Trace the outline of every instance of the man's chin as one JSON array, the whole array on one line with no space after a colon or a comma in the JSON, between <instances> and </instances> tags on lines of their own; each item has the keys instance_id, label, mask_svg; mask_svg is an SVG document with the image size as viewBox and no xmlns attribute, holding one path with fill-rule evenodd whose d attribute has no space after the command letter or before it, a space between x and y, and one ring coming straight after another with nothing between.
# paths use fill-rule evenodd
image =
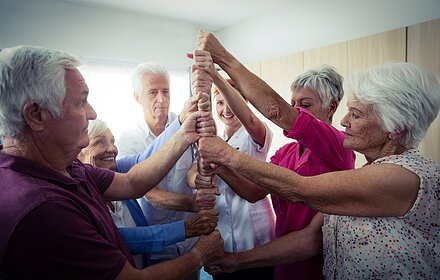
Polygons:
<instances>
[{"instance_id":1,"label":"man's chin","mask_svg":"<svg viewBox=\"0 0 440 280\"><path fill-rule=\"evenodd\" d=\"M90 141L88 137L87 138L81 141L80 140L80 144L78 146L79 149L81 149L85 148L89 145Z\"/></svg>"}]
</instances>

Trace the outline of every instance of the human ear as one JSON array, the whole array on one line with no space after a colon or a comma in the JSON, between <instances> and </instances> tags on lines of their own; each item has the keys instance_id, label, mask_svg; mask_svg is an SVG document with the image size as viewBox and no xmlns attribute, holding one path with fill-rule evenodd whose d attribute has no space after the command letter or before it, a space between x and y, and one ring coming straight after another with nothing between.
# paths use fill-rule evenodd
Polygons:
<instances>
[{"instance_id":1,"label":"human ear","mask_svg":"<svg viewBox=\"0 0 440 280\"><path fill-rule=\"evenodd\" d=\"M133 97L136 101L136 102L140 104L139 97L140 99L140 95L137 95L134 91L133 93Z\"/></svg>"},{"instance_id":2,"label":"human ear","mask_svg":"<svg viewBox=\"0 0 440 280\"><path fill-rule=\"evenodd\" d=\"M332 120L333 118L333 116L336 110L338 105L336 101L332 100L330 103L329 108L327 115L328 119Z\"/></svg>"},{"instance_id":3,"label":"human ear","mask_svg":"<svg viewBox=\"0 0 440 280\"><path fill-rule=\"evenodd\" d=\"M34 102L32 103L26 103L22 110L23 116L28 126L33 130L38 132L44 130L45 126L50 114L47 110L41 108L41 107L38 103Z\"/></svg>"},{"instance_id":4,"label":"human ear","mask_svg":"<svg viewBox=\"0 0 440 280\"><path fill-rule=\"evenodd\" d=\"M393 140L393 141L398 139L402 136L403 132L401 131L394 131L396 132L392 132L388 133L388 138L389 140Z\"/></svg>"}]
</instances>

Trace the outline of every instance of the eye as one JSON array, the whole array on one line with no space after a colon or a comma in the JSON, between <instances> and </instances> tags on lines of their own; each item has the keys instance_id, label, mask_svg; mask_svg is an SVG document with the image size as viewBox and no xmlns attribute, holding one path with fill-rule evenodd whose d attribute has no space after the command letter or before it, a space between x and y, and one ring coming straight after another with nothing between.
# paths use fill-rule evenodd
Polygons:
<instances>
[{"instance_id":1,"label":"eye","mask_svg":"<svg viewBox=\"0 0 440 280\"><path fill-rule=\"evenodd\" d=\"M355 113L352 113L352 118L354 119L358 119L361 117Z\"/></svg>"},{"instance_id":2,"label":"eye","mask_svg":"<svg viewBox=\"0 0 440 280\"><path fill-rule=\"evenodd\" d=\"M311 104L305 103L301 103L299 106L302 108L308 108L312 105Z\"/></svg>"},{"instance_id":3,"label":"eye","mask_svg":"<svg viewBox=\"0 0 440 280\"><path fill-rule=\"evenodd\" d=\"M296 106L294 105L296 105L294 101L291 101L291 106L294 107Z\"/></svg>"},{"instance_id":4,"label":"eye","mask_svg":"<svg viewBox=\"0 0 440 280\"><path fill-rule=\"evenodd\" d=\"M87 98L85 98L81 100L80 101L78 104L80 106L84 107L87 103L88 102Z\"/></svg>"}]
</instances>

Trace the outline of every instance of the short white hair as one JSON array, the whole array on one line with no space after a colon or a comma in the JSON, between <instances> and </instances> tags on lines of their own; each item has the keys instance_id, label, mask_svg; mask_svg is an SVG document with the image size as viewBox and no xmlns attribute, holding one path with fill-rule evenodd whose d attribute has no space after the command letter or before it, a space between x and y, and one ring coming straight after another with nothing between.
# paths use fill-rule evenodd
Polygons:
<instances>
[{"instance_id":1,"label":"short white hair","mask_svg":"<svg viewBox=\"0 0 440 280\"><path fill-rule=\"evenodd\" d=\"M66 92L65 69L74 69L81 64L78 60L69 54L62 52L45 48L32 46L19 46L0 50L0 136L9 137L17 137L22 136L23 130L26 124L22 114L22 110L25 105L30 102L34 102L51 113L53 117L58 118L62 117L62 103L65 97Z\"/></svg>"},{"instance_id":2,"label":"short white hair","mask_svg":"<svg viewBox=\"0 0 440 280\"><path fill-rule=\"evenodd\" d=\"M88 126L88 136L90 140L98 136L105 134L106 130L107 132L108 127L106 122L100 119L96 119L94 120L90 120Z\"/></svg>"},{"instance_id":3,"label":"short white hair","mask_svg":"<svg viewBox=\"0 0 440 280\"><path fill-rule=\"evenodd\" d=\"M331 101L335 101L338 106L344 95L343 86L343 77L338 73L334 67L325 64L317 69L312 69L305 72L297 77L293 82L291 86L291 90L304 88L308 89L312 91L318 96L322 103L322 107L325 109L329 109Z\"/></svg>"},{"instance_id":4,"label":"short white hair","mask_svg":"<svg viewBox=\"0 0 440 280\"><path fill-rule=\"evenodd\" d=\"M348 100L356 100L362 103L369 105L380 121L383 129L388 132L400 132L402 136L399 141L404 146L408 148L416 148L425 135L427 130L438 114L440 106L440 85L434 74L430 71L410 63L388 63L363 71L353 73L349 80L345 85L345 89L347 93Z\"/></svg>"},{"instance_id":5,"label":"short white hair","mask_svg":"<svg viewBox=\"0 0 440 280\"><path fill-rule=\"evenodd\" d=\"M149 74L157 74L162 75L166 77L169 82L170 80L170 76L168 71L165 66L156 62L146 62L138 65L133 71L131 77L132 86L134 93L138 96L142 94L143 90L143 79L144 75Z\"/></svg>"}]
</instances>

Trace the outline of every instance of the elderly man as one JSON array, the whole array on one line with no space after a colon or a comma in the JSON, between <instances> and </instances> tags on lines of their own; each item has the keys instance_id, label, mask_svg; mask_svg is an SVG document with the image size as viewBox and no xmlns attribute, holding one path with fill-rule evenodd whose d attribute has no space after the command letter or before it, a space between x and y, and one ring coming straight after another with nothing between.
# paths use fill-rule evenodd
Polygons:
<instances>
[{"instance_id":1,"label":"elderly man","mask_svg":"<svg viewBox=\"0 0 440 280\"><path fill-rule=\"evenodd\" d=\"M88 88L81 74L76 67L79 63L73 56L57 51L35 47L16 47L0 51L0 135L5 138L0 150L0 223L2 227L0 234L0 278L29 279L34 278L57 279L183 279L199 269L201 265L222 255L222 241L217 231L201 238L191 251L179 258L140 270L133 268L133 260L108 212L105 201L126 199L141 196L160 181L187 148L203 135L213 135L213 121L207 114L196 112L188 116L177 133L149 159L135 166L127 173L121 174L83 164L75 158L80 150L88 145L89 139L87 133L88 121L96 118L96 113L88 102Z\"/></svg>"},{"instance_id":2,"label":"elderly man","mask_svg":"<svg viewBox=\"0 0 440 280\"><path fill-rule=\"evenodd\" d=\"M132 83L134 100L142 106L143 112L143 118L121 134L117 142L119 150L119 157L129 156L143 151L149 145L172 123L181 117L169 111L170 101L170 77L166 68L160 64L151 62L142 63L135 68L132 74ZM190 146L182 155L175 165L157 187L148 192L145 197L138 200L147 219L150 224L161 224L180 221L189 218L196 209L192 209L193 191L187 184L187 173L192 165L195 158L195 150ZM155 263L175 258L189 251L195 245L196 237L169 246L161 253L151 255L151 262ZM199 279L198 271L189 279Z\"/></svg>"}]
</instances>

